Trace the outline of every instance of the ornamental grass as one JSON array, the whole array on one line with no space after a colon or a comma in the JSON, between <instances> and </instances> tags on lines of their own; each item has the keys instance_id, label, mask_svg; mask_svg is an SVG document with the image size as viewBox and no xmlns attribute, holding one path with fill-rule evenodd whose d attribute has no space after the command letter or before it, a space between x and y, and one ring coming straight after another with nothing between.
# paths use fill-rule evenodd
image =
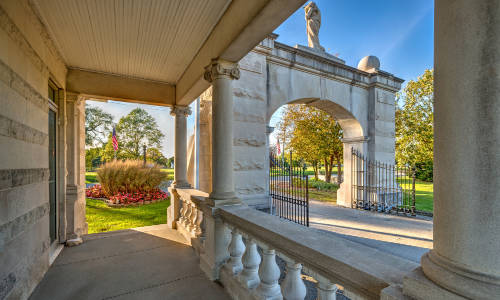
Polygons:
<instances>
[{"instance_id":1,"label":"ornamental grass","mask_svg":"<svg viewBox=\"0 0 500 300\"><path fill-rule=\"evenodd\" d=\"M120 194L150 193L158 191L158 188L162 181L166 179L167 174L161 171L157 165L144 165L142 161L134 160L130 160L122 161L117 160L107 163L97 171L97 176L102 188L102 191L108 198Z\"/></svg>"}]
</instances>

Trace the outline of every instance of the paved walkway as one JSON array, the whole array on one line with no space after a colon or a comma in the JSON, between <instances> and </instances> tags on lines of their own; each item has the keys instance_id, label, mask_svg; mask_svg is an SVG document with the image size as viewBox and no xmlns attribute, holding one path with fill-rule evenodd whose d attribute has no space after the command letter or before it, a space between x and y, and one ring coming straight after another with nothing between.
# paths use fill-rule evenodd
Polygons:
<instances>
[{"instance_id":1,"label":"paved walkway","mask_svg":"<svg viewBox=\"0 0 500 300\"><path fill-rule=\"evenodd\" d=\"M64 249L29 299L34 300L116 299L118 300L135 299L230 299L221 286L208 280L199 268L198 259L191 247L185 244L185 240L177 231L168 229L167 225L158 225L126 230L87 235L82 245Z\"/></svg>"},{"instance_id":2,"label":"paved walkway","mask_svg":"<svg viewBox=\"0 0 500 300\"><path fill-rule=\"evenodd\" d=\"M405 217L336 206L325 202L311 200L310 203L310 226L314 228L322 229L349 239L384 251L403 258L419 263L421 255L431 249L433 244L432 225L432 219L426 218Z\"/></svg>"}]
</instances>

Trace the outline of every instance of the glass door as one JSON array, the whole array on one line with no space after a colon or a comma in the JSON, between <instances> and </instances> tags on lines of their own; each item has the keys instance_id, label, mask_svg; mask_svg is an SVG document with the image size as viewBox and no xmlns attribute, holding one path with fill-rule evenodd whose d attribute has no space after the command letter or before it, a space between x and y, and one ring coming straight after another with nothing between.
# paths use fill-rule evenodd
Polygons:
<instances>
[{"instance_id":1,"label":"glass door","mask_svg":"<svg viewBox=\"0 0 500 300\"><path fill-rule=\"evenodd\" d=\"M49 191L50 213L50 235L51 243L57 239L57 217L56 184L56 112L52 110L49 110L48 122L49 130L49 183Z\"/></svg>"}]
</instances>

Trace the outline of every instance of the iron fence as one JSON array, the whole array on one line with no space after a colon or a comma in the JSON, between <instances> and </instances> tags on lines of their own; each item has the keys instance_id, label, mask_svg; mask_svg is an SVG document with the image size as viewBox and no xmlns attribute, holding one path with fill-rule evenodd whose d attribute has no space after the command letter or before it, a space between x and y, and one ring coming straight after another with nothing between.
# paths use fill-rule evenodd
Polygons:
<instances>
[{"instance_id":1,"label":"iron fence","mask_svg":"<svg viewBox=\"0 0 500 300\"><path fill-rule=\"evenodd\" d=\"M309 226L309 202L308 179L304 168L293 163L292 154L290 151L289 158L289 162L285 161L284 156L278 156L273 153L270 154L270 186L269 190L272 201L271 209L271 213L280 217L305 226Z\"/></svg>"},{"instance_id":2,"label":"iron fence","mask_svg":"<svg viewBox=\"0 0 500 300\"><path fill-rule=\"evenodd\" d=\"M395 212L415 216L416 212L415 207L415 169L408 166L399 166L370 160L352 148L351 173L352 190L351 197L352 208L356 208L381 212Z\"/></svg>"}]
</instances>

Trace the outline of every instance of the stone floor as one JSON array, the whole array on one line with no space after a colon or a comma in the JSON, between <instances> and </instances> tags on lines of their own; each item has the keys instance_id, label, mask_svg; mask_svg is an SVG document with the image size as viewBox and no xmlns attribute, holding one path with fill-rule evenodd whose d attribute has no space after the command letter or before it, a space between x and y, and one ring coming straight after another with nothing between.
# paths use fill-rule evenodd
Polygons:
<instances>
[{"instance_id":1,"label":"stone floor","mask_svg":"<svg viewBox=\"0 0 500 300\"><path fill-rule=\"evenodd\" d=\"M84 243L80 246L64 249L46 274L44 278L30 297L31 300L102 299L115 299L119 300L136 299L230 299L221 286L208 280L199 268L198 259L190 246L186 245L184 239L177 231L168 229L167 225L158 225L126 230L84 236Z\"/></svg>"},{"instance_id":2,"label":"stone floor","mask_svg":"<svg viewBox=\"0 0 500 300\"><path fill-rule=\"evenodd\" d=\"M316 228L328 231L332 234L340 235L350 240L364 244L406 259L419 263L422 255L433 247L432 219L425 217L406 217L341 207L327 203L312 200L310 203L310 227Z\"/></svg>"}]
</instances>

